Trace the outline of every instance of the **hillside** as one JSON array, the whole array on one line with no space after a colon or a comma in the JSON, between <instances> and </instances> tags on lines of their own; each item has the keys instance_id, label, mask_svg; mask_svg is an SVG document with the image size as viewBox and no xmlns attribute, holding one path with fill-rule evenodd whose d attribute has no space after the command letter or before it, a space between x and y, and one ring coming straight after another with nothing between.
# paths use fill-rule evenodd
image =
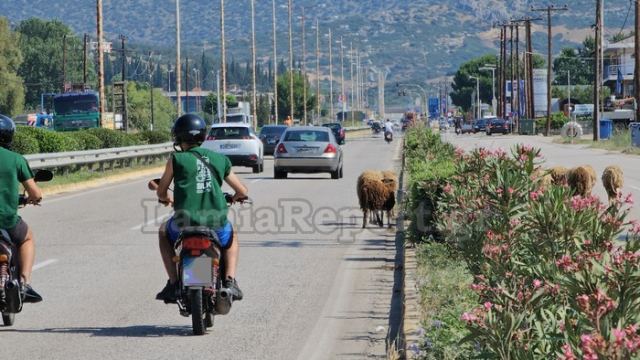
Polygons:
<instances>
[{"instance_id":1,"label":"hillside","mask_svg":"<svg viewBox=\"0 0 640 360\"><path fill-rule=\"evenodd\" d=\"M330 25L337 37L344 34L347 42L353 41L355 46L369 51L372 64L389 68L396 79L412 77L423 80L451 72L461 63L476 55L489 52L496 40L497 33L491 31L491 24L495 21L524 16L531 5L540 5L540 1L518 0L509 1L497 0L381 0L371 1L349 0L294 0L297 16L304 5L308 20L307 43L311 58L315 44L315 35L311 27L315 16L319 17L323 34ZM106 0L104 5L105 29L108 38L114 39L119 34L125 34L133 42L161 47L171 47L174 42L174 2L165 0ZM29 17L57 18L71 25L76 31L95 33L95 1L81 0L14 0L0 2L0 12L14 23ZM183 41L186 46L216 50L219 39L219 2L208 0L183 0L181 4ZM571 5L571 10L554 14L554 24L556 24L555 50L581 41L589 31L594 18L593 0L573 0L565 2ZM230 57L248 58L250 35L249 0L226 1L226 25ZM259 57L269 58L271 46L271 0L257 0L257 20ZM608 0L606 6L606 23L609 35L619 31L629 7L629 0ZM285 0L278 0L279 49L286 57L287 35L287 12ZM536 51L546 52L544 21L540 22L535 35ZM295 46L300 49L300 22L297 18ZM630 16L626 29L630 29L634 20ZM327 41L323 36L323 44L326 51Z\"/></svg>"}]
</instances>

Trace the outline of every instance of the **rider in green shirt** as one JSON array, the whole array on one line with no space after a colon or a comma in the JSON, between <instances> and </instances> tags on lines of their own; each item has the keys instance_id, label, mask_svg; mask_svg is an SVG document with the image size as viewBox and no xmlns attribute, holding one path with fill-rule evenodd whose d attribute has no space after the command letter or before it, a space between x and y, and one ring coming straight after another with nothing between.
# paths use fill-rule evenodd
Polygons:
<instances>
[{"instance_id":1,"label":"rider in green shirt","mask_svg":"<svg viewBox=\"0 0 640 360\"><path fill-rule=\"evenodd\" d=\"M178 276L173 260L175 256L174 245L182 231L191 227L206 227L214 230L222 244L226 276L223 286L231 291L234 300L241 300L243 295L237 284L235 278L239 247L237 237L227 217L228 206L221 188L224 181L235 191L233 201L245 199L248 191L237 175L232 172L230 160L225 156L200 147L206 136L206 123L198 115L186 114L177 119L172 129L175 145L180 147L181 151L174 153L167 163L157 191L160 202L174 205L175 214L159 228L159 244L162 257L169 279L164 289L155 298L167 302L176 302ZM168 190L172 182L174 183L174 198L169 197Z\"/></svg>"},{"instance_id":2,"label":"rider in green shirt","mask_svg":"<svg viewBox=\"0 0 640 360\"><path fill-rule=\"evenodd\" d=\"M18 215L17 211L19 203L20 183L28 193L28 203L33 204L39 204L42 198L42 193L34 181L32 172L24 157L10 150L15 132L15 123L9 118L0 114L0 227L9 237L18 249L23 301L33 303L42 301L42 297L30 286L32 270L35 258L35 243L33 234L29 227Z\"/></svg>"}]
</instances>

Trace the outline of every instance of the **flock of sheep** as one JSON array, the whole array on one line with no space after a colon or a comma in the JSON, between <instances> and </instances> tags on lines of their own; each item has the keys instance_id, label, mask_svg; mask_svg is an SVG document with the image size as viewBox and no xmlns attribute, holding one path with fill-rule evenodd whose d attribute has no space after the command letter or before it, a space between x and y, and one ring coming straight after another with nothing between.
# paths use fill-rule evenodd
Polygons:
<instances>
[{"instance_id":1,"label":"flock of sheep","mask_svg":"<svg viewBox=\"0 0 640 360\"><path fill-rule=\"evenodd\" d=\"M384 214L387 213L387 224L391 228L391 219L396 202L395 198L398 186L398 177L394 171L386 171L366 170L357 179L357 193L360 207L363 212L363 228L367 227L367 222L370 221L382 227L384 226ZM589 164L569 169L561 166L557 166L541 173L543 184L567 185L574 190L575 194L584 197L590 196L597 180L596 172ZM620 196L624 181L622 168L613 165L607 167L603 173L601 179L608 196L610 203Z\"/></svg>"},{"instance_id":2,"label":"flock of sheep","mask_svg":"<svg viewBox=\"0 0 640 360\"><path fill-rule=\"evenodd\" d=\"M596 171L589 165L584 165L570 169L560 166L551 168L543 178L543 184L567 185L574 190L575 194L583 197L590 196L597 179ZM622 168L613 165L605 168L601 178L604 187L607 193L610 202L615 200L621 193L624 181Z\"/></svg>"},{"instance_id":3,"label":"flock of sheep","mask_svg":"<svg viewBox=\"0 0 640 360\"><path fill-rule=\"evenodd\" d=\"M384 227L384 214L386 211L388 227L391 227L391 219L396 201L395 197L398 186L398 177L394 171L386 171L366 170L358 177L357 184L357 191L360 207L363 212L363 223L362 227L365 228L369 219L381 227Z\"/></svg>"}]
</instances>

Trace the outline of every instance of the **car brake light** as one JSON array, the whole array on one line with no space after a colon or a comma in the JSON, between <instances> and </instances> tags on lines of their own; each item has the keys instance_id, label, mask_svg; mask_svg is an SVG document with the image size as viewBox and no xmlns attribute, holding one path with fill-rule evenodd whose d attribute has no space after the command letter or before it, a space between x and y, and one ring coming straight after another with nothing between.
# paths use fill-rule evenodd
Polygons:
<instances>
[{"instance_id":1,"label":"car brake light","mask_svg":"<svg viewBox=\"0 0 640 360\"><path fill-rule=\"evenodd\" d=\"M213 136L207 136L206 140L212 141L210 140L215 140L215 137Z\"/></svg>"},{"instance_id":2,"label":"car brake light","mask_svg":"<svg viewBox=\"0 0 640 360\"><path fill-rule=\"evenodd\" d=\"M330 144L326 147L325 152L326 153L336 153L337 151L336 147L332 144Z\"/></svg>"},{"instance_id":3,"label":"car brake light","mask_svg":"<svg viewBox=\"0 0 640 360\"><path fill-rule=\"evenodd\" d=\"M182 247L187 250L203 250L208 249L211 245L211 240L205 237L190 237L185 239L184 239L182 243Z\"/></svg>"},{"instance_id":4,"label":"car brake light","mask_svg":"<svg viewBox=\"0 0 640 360\"><path fill-rule=\"evenodd\" d=\"M244 140L248 140L252 138L249 136L243 136L242 139Z\"/></svg>"},{"instance_id":5,"label":"car brake light","mask_svg":"<svg viewBox=\"0 0 640 360\"><path fill-rule=\"evenodd\" d=\"M282 153L280 154L287 153L286 146L285 148L284 144L280 143L277 148L277 153Z\"/></svg>"}]
</instances>

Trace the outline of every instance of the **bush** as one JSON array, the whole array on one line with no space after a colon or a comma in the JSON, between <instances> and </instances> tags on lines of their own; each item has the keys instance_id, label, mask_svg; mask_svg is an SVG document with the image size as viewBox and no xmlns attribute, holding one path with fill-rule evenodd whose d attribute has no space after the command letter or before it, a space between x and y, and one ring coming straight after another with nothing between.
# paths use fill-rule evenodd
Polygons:
<instances>
[{"instance_id":1,"label":"bush","mask_svg":"<svg viewBox=\"0 0 640 360\"><path fill-rule=\"evenodd\" d=\"M82 150L94 150L103 148L104 142L93 134L85 130L80 131L73 133L69 133L79 144Z\"/></svg>"},{"instance_id":2,"label":"bush","mask_svg":"<svg viewBox=\"0 0 640 360\"><path fill-rule=\"evenodd\" d=\"M124 133L120 131L113 130L101 128L87 129L86 132L95 136L103 142L103 148L113 148L130 146L139 145L140 141L135 138L135 136Z\"/></svg>"},{"instance_id":3,"label":"bush","mask_svg":"<svg viewBox=\"0 0 640 360\"><path fill-rule=\"evenodd\" d=\"M17 152L24 155L31 154L36 154L40 152L40 148L38 140L28 131L23 131L24 127L18 127L14 137L12 149Z\"/></svg>"},{"instance_id":4,"label":"bush","mask_svg":"<svg viewBox=\"0 0 640 360\"><path fill-rule=\"evenodd\" d=\"M39 145L41 153L52 153L61 152L78 151L83 149L79 142L75 140L71 134L57 132L45 130L38 135Z\"/></svg>"},{"instance_id":5,"label":"bush","mask_svg":"<svg viewBox=\"0 0 640 360\"><path fill-rule=\"evenodd\" d=\"M165 143L171 141L172 137L170 131L160 130L152 130L154 131L146 130L148 131L143 131L137 134L137 136L143 143L150 144L160 144Z\"/></svg>"}]
</instances>

